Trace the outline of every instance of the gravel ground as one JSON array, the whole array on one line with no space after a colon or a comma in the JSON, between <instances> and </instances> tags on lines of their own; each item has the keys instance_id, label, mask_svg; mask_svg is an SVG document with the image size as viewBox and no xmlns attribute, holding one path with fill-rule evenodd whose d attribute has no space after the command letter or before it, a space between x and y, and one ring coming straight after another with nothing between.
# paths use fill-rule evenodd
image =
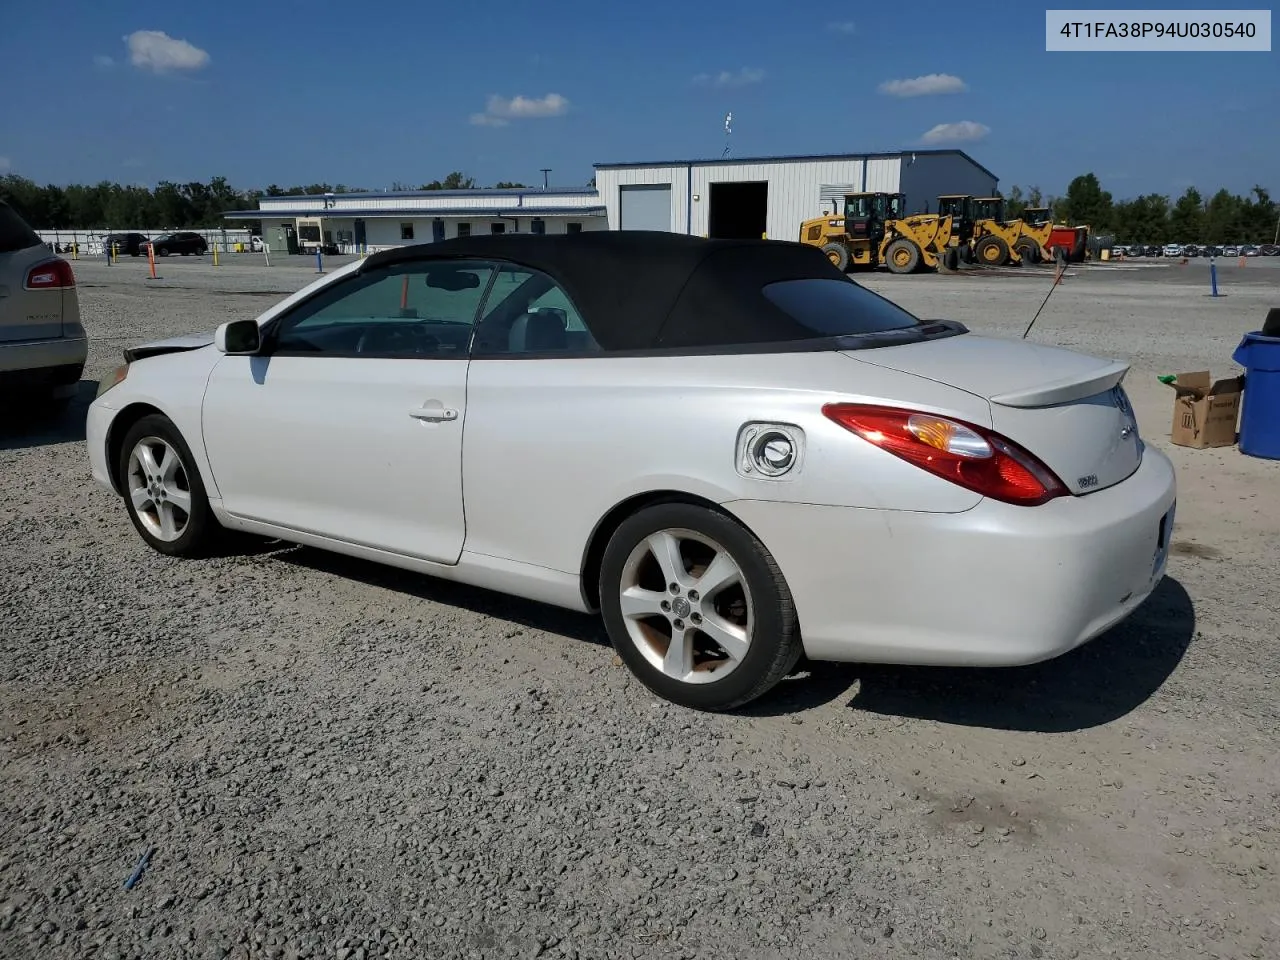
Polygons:
<instances>
[{"instance_id":1,"label":"gravel ground","mask_svg":"<svg viewBox=\"0 0 1280 960\"><path fill-rule=\"evenodd\" d=\"M80 407L56 423L6 425L0 435L0 958L377 957L1231 958L1280 956L1280 775L1274 762L1280 520L1274 502L1278 466L1227 451L1193 451L1168 445L1171 394L1153 375L1207 367L1228 375L1230 349L1275 301L1275 274L1249 264L1211 301L1203 275L1165 265L1141 269L1074 268L1043 312L1031 337L1135 360L1130 386L1146 438L1176 458L1180 481L1179 529L1167 582L1131 620L1082 650L1040 666L1001 672L816 665L737 716L698 715L655 700L627 676L594 620L303 548L273 548L201 562L171 561L146 549L115 499L88 483L82 408L126 344L250 316L314 278L313 263L169 261L151 282L142 263L77 263L85 321L95 338ZM982 332L1019 334L1048 289L1049 273L1026 277L869 277L866 283L927 316L953 315ZM145 850L154 851L138 885L123 886Z\"/></svg>"}]
</instances>

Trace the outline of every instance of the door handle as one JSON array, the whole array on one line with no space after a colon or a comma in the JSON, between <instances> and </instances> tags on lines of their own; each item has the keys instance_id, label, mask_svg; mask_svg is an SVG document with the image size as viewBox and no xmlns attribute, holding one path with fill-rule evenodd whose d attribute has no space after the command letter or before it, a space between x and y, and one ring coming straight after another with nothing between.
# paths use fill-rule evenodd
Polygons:
<instances>
[{"instance_id":1,"label":"door handle","mask_svg":"<svg viewBox=\"0 0 1280 960\"><path fill-rule=\"evenodd\" d=\"M414 408L409 411L409 416L415 419L431 422L453 421L457 419L458 413L457 409L447 408L438 405Z\"/></svg>"}]
</instances>

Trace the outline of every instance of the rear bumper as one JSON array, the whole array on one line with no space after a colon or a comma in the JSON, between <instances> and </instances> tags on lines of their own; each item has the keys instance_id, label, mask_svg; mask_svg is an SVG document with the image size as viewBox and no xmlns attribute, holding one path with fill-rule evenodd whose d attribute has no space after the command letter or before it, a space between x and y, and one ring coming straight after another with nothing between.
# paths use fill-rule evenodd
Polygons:
<instances>
[{"instance_id":1,"label":"rear bumper","mask_svg":"<svg viewBox=\"0 0 1280 960\"><path fill-rule=\"evenodd\" d=\"M977 666L1014 666L1048 660L1085 643L1127 617L1149 596L1165 573L1177 486L1172 465L1161 452L1148 447L1139 470L1119 485L1087 496L1062 498L1032 509L986 500L962 514L919 513L738 500L724 505L749 525L774 555L795 598L806 654L814 660Z\"/></svg>"},{"instance_id":2,"label":"rear bumper","mask_svg":"<svg viewBox=\"0 0 1280 960\"><path fill-rule=\"evenodd\" d=\"M74 384L81 378L88 354L87 338L80 337L18 342L0 342L0 386L15 388L37 388L62 386Z\"/></svg>"}]
</instances>

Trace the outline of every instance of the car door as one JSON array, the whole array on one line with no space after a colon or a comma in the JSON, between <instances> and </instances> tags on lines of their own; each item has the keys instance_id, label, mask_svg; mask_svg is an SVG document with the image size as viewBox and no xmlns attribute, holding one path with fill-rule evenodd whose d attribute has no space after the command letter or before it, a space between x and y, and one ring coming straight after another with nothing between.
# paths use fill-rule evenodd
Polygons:
<instances>
[{"instance_id":1,"label":"car door","mask_svg":"<svg viewBox=\"0 0 1280 960\"><path fill-rule=\"evenodd\" d=\"M204 439L213 475L225 509L238 516L420 559L456 563L465 537L461 464L469 347L475 317L496 268L485 262L436 260L403 263L355 273L302 302L266 326L260 355L221 357L209 379L202 411Z\"/></svg>"}]
</instances>

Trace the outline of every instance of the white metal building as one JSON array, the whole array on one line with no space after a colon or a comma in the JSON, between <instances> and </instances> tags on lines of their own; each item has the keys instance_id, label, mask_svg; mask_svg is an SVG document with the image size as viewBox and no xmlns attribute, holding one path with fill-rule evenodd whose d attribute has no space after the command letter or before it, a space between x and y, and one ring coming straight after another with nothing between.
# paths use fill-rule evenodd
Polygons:
<instances>
[{"instance_id":1,"label":"white metal building","mask_svg":"<svg viewBox=\"0 0 1280 960\"><path fill-rule=\"evenodd\" d=\"M648 229L715 237L797 239L801 222L832 209L831 203L849 192L903 192L908 213L935 211L939 194L994 195L999 178L961 150L937 149L906 152L595 164L596 188L558 189L531 188L451 190L261 197L258 209L226 213L230 221L261 221L264 237L273 252L308 252L320 243L336 245L345 254L482 233L559 233L607 229Z\"/></svg>"},{"instance_id":2,"label":"white metal building","mask_svg":"<svg viewBox=\"0 0 1280 960\"><path fill-rule=\"evenodd\" d=\"M509 232L560 233L607 229L605 209L596 190L590 188L568 189L477 189L260 197L258 210L230 211L223 216L232 221L262 221L263 235L273 252L308 252L321 242L336 245L344 253L375 250L472 234Z\"/></svg>"},{"instance_id":3,"label":"white metal building","mask_svg":"<svg viewBox=\"0 0 1280 960\"><path fill-rule=\"evenodd\" d=\"M892 153L771 157L735 159L596 164L596 183L611 229L652 229L715 237L797 239L801 222L832 208L829 201L851 192L904 192L907 213L935 211L939 194L994 195L999 178L960 150L922 150Z\"/></svg>"}]
</instances>

